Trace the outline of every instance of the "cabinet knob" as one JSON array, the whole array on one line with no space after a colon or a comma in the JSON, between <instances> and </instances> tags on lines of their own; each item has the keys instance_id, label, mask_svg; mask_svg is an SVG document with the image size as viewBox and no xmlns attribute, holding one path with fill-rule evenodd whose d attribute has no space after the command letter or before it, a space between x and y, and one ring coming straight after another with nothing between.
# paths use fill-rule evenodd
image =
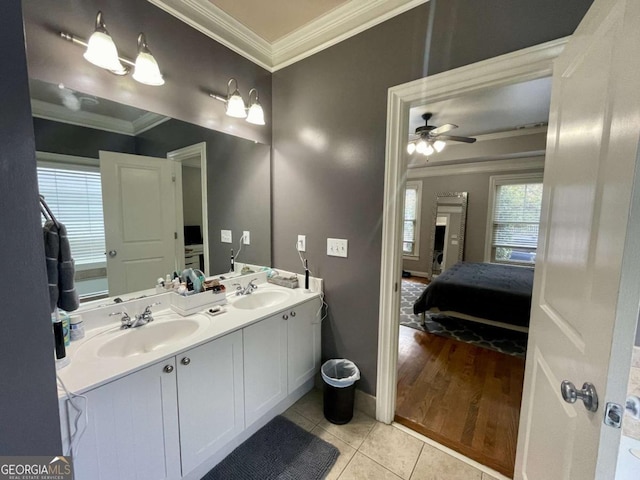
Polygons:
<instances>
[{"instance_id":1,"label":"cabinet knob","mask_svg":"<svg viewBox=\"0 0 640 480\"><path fill-rule=\"evenodd\" d=\"M295 317L296 316L296 312L295 311L291 311L291 314L290 312L291 317Z\"/></svg>"},{"instance_id":2,"label":"cabinet knob","mask_svg":"<svg viewBox=\"0 0 640 480\"><path fill-rule=\"evenodd\" d=\"M282 318L285 320L288 320L289 316L287 314L283 314Z\"/></svg>"},{"instance_id":3,"label":"cabinet knob","mask_svg":"<svg viewBox=\"0 0 640 480\"><path fill-rule=\"evenodd\" d=\"M189 357L184 357L183 359L182 357L181 363L184 365L189 365L191 361Z\"/></svg>"},{"instance_id":4,"label":"cabinet knob","mask_svg":"<svg viewBox=\"0 0 640 480\"><path fill-rule=\"evenodd\" d=\"M174 368L172 365L166 365L163 370L165 373L169 373L173 372Z\"/></svg>"}]
</instances>

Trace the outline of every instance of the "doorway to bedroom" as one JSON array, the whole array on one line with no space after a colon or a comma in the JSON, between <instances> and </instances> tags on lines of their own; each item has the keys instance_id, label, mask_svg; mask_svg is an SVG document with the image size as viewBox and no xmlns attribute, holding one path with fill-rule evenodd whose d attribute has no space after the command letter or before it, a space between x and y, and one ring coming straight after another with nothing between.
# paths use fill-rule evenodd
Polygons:
<instances>
[{"instance_id":1,"label":"doorway to bedroom","mask_svg":"<svg viewBox=\"0 0 640 480\"><path fill-rule=\"evenodd\" d=\"M527 333L541 197L551 84L549 76L477 91L412 107L409 112L409 143L444 141L427 155L409 146L404 203L401 292L400 296L395 421L508 477L513 475L525 363ZM422 133L445 130L445 134L429 137Z\"/></svg>"}]
</instances>

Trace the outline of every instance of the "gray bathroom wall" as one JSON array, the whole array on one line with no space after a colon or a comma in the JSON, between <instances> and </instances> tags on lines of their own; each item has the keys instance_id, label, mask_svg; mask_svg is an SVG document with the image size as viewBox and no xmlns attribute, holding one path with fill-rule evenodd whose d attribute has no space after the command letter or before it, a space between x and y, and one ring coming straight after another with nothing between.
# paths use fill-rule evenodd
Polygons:
<instances>
[{"instance_id":1,"label":"gray bathroom wall","mask_svg":"<svg viewBox=\"0 0 640 480\"><path fill-rule=\"evenodd\" d=\"M0 268L4 273L0 279L0 304L2 308L0 344L0 449L0 455L60 455L62 451L59 422L52 335L39 209L32 121L29 97L20 0L4 0L0 9L0 63L2 67L0 78L0 103L3 107L0 119L0 233Z\"/></svg>"},{"instance_id":2,"label":"gray bathroom wall","mask_svg":"<svg viewBox=\"0 0 640 480\"><path fill-rule=\"evenodd\" d=\"M363 374L357 388L375 395L378 331L387 89L395 85L571 34L590 5L592 0L540 0L533 2L526 0L499 1L491 0L433 0L273 74L274 107L273 154L273 261L278 267L301 271L301 265L294 247L297 234L307 234L307 255L312 272L324 278L329 313L322 326L322 358L346 357L358 364ZM327 257L326 237L349 239L349 258ZM433 27L429 28L431 15Z\"/></svg>"},{"instance_id":3,"label":"gray bathroom wall","mask_svg":"<svg viewBox=\"0 0 640 480\"><path fill-rule=\"evenodd\" d=\"M422 181L422 191L419 260L403 259L403 269L409 271L426 272L429 264L429 248L432 240L431 234L436 194L442 192L468 192L467 216L464 251L464 260L472 262L483 262L486 236L486 226L488 210L489 188L490 176L523 173L543 173L541 169L526 169L518 171L509 171L426 177L411 179L411 181Z\"/></svg>"}]
</instances>

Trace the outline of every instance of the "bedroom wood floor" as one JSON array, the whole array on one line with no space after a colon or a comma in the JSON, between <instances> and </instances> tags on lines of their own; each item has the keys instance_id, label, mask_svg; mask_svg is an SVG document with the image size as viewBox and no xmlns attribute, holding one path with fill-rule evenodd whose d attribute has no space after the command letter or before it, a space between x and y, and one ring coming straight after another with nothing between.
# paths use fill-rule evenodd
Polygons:
<instances>
[{"instance_id":1,"label":"bedroom wood floor","mask_svg":"<svg viewBox=\"0 0 640 480\"><path fill-rule=\"evenodd\" d=\"M504 354L406 327L400 326L397 403L395 421L400 423L460 453L512 478L513 474L524 371L524 359Z\"/></svg>"}]
</instances>

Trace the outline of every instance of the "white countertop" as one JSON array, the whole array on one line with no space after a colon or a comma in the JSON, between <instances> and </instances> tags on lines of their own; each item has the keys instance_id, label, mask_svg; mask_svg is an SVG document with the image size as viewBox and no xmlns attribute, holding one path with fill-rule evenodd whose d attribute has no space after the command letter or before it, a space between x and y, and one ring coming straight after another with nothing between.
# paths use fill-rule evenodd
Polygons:
<instances>
[{"instance_id":1,"label":"white countertop","mask_svg":"<svg viewBox=\"0 0 640 480\"><path fill-rule=\"evenodd\" d=\"M289 297L280 304L248 310L234 307L234 302L243 297L236 297L233 292L228 292L228 304L224 305L225 312L215 316L199 313L183 317L170 309L169 295L174 293L161 294L141 302L162 301L162 305L152 308L154 321L150 326L168 321L178 321L183 318L197 321L200 325L199 329L193 333L170 344L143 354L127 357L105 358L97 355L98 349L108 341L121 335L134 334L137 329L144 329L146 325L132 329L120 330L120 315L109 317L108 314L122 309L122 304L112 305L85 313L80 312L85 319L85 338L72 342L67 349L67 355L71 363L57 372L69 391L80 394L107 383L162 360L170 358L199 345L206 343L306 301L320 297L320 293L306 292L301 288L291 289L270 284L263 281L256 292L279 290L287 293ZM64 397L64 391L59 387L59 397ZM132 317L137 310L129 311ZM321 280L319 284L321 290Z\"/></svg>"}]
</instances>

